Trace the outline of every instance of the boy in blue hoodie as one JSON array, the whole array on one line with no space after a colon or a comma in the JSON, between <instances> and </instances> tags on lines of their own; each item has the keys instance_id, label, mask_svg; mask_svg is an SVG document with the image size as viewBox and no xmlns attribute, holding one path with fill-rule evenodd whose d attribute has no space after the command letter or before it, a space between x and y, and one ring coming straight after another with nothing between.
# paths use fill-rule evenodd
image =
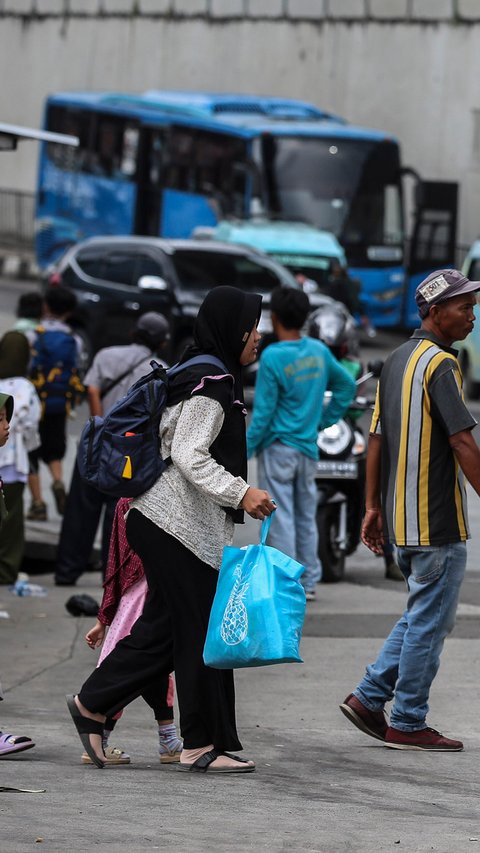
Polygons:
<instances>
[{"instance_id":1,"label":"boy in blue hoodie","mask_svg":"<svg viewBox=\"0 0 480 853\"><path fill-rule=\"evenodd\" d=\"M316 583L321 579L321 566L318 554L318 535L316 523L317 491L315 478L318 456L317 431L335 423L344 415L355 395L355 382L322 342L302 335L301 331L310 309L308 298L303 291L281 286L273 291L271 299L272 326L278 342L270 345L261 356L256 385L252 419L247 434L248 456L258 455L258 478L260 488L266 489L277 503L277 509L269 537L269 544L296 559L306 567L302 580L308 600L314 600ZM324 394L327 389L332 391L331 401L323 408Z\"/></svg>"}]
</instances>

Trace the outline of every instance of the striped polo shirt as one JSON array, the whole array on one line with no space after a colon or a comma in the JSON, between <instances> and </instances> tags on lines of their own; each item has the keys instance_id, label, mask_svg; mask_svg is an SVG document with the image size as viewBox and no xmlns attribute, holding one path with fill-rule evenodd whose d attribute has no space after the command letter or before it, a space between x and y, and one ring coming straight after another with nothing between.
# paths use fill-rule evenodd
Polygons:
<instances>
[{"instance_id":1,"label":"striped polo shirt","mask_svg":"<svg viewBox=\"0 0 480 853\"><path fill-rule=\"evenodd\" d=\"M454 350L440 343L430 332L420 329L408 341L393 352L386 361L380 378L370 432L382 436L382 459L381 470L382 506L388 540L400 546L437 546L469 539L466 497L463 475L449 444L449 437L465 429L472 429L477 423L464 404L462 375Z\"/></svg>"}]
</instances>

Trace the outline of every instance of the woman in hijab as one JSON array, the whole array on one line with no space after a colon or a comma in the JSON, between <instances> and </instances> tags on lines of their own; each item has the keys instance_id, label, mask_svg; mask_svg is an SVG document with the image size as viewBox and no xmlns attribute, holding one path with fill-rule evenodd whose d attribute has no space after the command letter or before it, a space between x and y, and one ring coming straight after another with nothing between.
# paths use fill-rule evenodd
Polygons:
<instances>
[{"instance_id":1,"label":"woman in hijab","mask_svg":"<svg viewBox=\"0 0 480 853\"><path fill-rule=\"evenodd\" d=\"M17 578L24 554L24 523L23 494L29 471L28 453L39 445L40 441L38 427L41 411L40 402L35 388L31 382L26 378L30 356L30 347L25 335L17 331L9 331L0 339L0 393L11 395L15 402L14 411L10 425L10 434L8 442L0 450L0 470L3 481L3 488L8 514L2 527L0 539L0 584L14 584Z\"/></svg>"},{"instance_id":2,"label":"woman in hijab","mask_svg":"<svg viewBox=\"0 0 480 853\"><path fill-rule=\"evenodd\" d=\"M105 716L111 716L141 694L144 689L174 669L184 745L178 769L213 773L252 772L256 765L226 751L242 749L236 730L233 671L208 668L203 664L203 647L224 546L232 542L235 523L242 523L244 511L258 520L269 516L275 507L267 492L248 486L242 375L242 367L255 361L260 336L257 330L262 297L230 287L218 287L209 292L199 311L194 330L194 345L183 354L182 362L198 354L212 354L224 363L227 373L208 364L187 368L174 377L169 386L169 404L162 417L160 428L162 457L171 457L171 464L148 492L133 501L127 519L127 535L130 545L142 558L149 590L144 610L128 637L122 640L87 680L78 695L66 699L82 743L95 765L104 767L101 738Z\"/></svg>"}]
</instances>

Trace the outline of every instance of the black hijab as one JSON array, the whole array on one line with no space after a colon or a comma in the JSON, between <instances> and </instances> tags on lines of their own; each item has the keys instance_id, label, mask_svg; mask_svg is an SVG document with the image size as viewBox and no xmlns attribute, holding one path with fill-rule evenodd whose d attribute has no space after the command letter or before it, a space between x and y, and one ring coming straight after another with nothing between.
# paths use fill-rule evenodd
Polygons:
<instances>
[{"instance_id":1,"label":"black hijab","mask_svg":"<svg viewBox=\"0 0 480 853\"><path fill-rule=\"evenodd\" d=\"M28 368L30 357L30 347L27 339L23 333L16 331L11 331L4 334L0 341L0 379L15 377L26 377L28 372Z\"/></svg>"},{"instance_id":2,"label":"black hijab","mask_svg":"<svg viewBox=\"0 0 480 853\"><path fill-rule=\"evenodd\" d=\"M182 362L194 356L207 353L217 356L225 365L234 378L236 399L243 400L242 366L240 364L240 357L251 331L260 318L262 297L258 294L248 293L232 286L217 286L208 293L199 310L194 327L194 344L187 348L181 359Z\"/></svg>"}]
</instances>

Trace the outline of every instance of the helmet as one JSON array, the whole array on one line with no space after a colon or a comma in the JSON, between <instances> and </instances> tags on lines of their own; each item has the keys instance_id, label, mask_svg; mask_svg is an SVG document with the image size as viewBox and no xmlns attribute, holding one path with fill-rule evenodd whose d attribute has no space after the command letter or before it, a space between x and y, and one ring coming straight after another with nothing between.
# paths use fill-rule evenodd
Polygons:
<instances>
[{"instance_id":1,"label":"helmet","mask_svg":"<svg viewBox=\"0 0 480 853\"><path fill-rule=\"evenodd\" d=\"M355 320L342 303L325 297L325 302L310 314L307 323L307 329L308 335L325 343L336 357L340 359L348 355L358 355L358 335Z\"/></svg>"}]
</instances>

